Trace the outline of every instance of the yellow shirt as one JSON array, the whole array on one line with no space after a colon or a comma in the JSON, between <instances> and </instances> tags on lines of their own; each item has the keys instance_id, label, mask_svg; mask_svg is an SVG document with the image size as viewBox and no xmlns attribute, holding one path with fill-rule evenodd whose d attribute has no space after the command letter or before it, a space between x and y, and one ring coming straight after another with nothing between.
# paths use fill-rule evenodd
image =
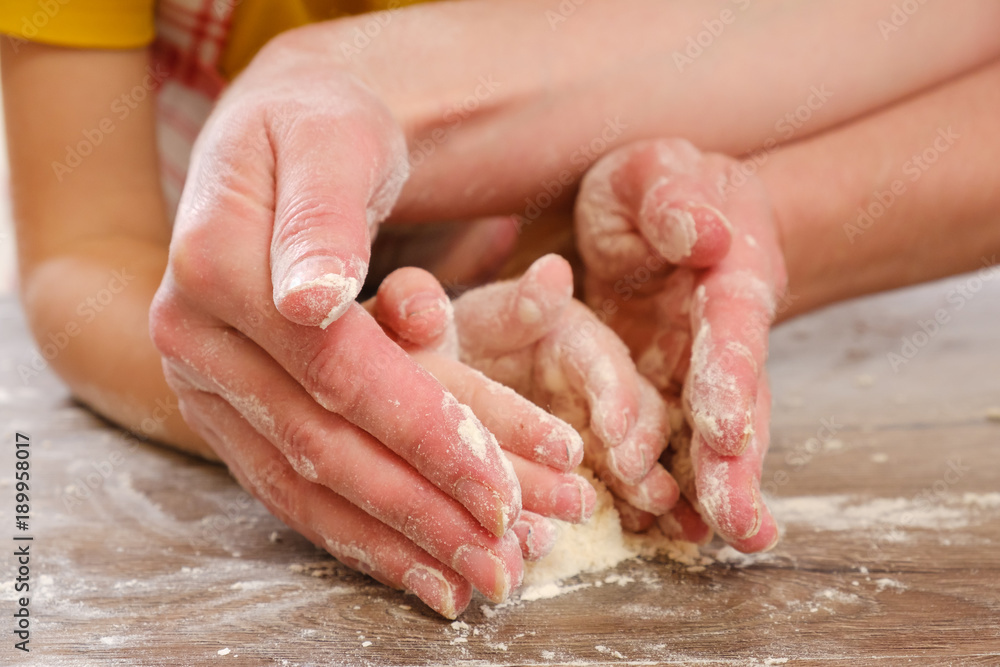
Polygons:
<instances>
[{"instance_id":1,"label":"yellow shirt","mask_svg":"<svg viewBox=\"0 0 1000 667\"><path fill-rule=\"evenodd\" d=\"M23 39L61 46L87 48L139 48L148 45L155 37L154 0L3 0L0 4L0 32ZM314 22L354 14L387 9L414 4L422 0L242 0L235 8L226 46L220 61L220 71L227 79L235 76L264 44L280 32Z\"/></svg>"}]
</instances>

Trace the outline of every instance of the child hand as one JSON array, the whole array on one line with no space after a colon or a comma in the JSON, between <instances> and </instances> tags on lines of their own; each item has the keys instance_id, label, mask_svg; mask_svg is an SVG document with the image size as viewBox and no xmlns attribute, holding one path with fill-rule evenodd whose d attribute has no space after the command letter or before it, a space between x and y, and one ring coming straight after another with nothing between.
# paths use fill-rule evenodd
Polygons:
<instances>
[{"instance_id":1,"label":"child hand","mask_svg":"<svg viewBox=\"0 0 1000 667\"><path fill-rule=\"evenodd\" d=\"M459 399L470 404L489 428L509 429L525 406L513 407L513 392L493 385L489 393L471 391L442 376L440 369L461 361L469 377L482 377L472 367L567 421L583 435L587 462L618 496L644 511L659 515L673 507L679 493L676 482L657 461L670 436L665 408L655 389L637 373L622 343L584 305L572 299L572 275L567 261L551 254L536 261L519 280L496 283L467 292L455 301L453 313L441 287L431 275L417 269L404 269L390 275L382 285L374 309L377 318L411 347L426 350L419 358ZM568 458L579 461L546 444L528 439L518 455L565 470ZM516 465L526 509L540 501L539 489L547 491Z\"/></svg>"},{"instance_id":2,"label":"child hand","mask_svg":"<svg viewBox=\"0 0 1000 667\"><path fill-rule=\"evenodd\" d=\"M786 283L786 273L770 205L760 183L751 177L738 186L727 179L739 163L722 155L704 154L682 140L657 140L631 144L604 157L585 175L577 202L575 218L580 251L586 267L587 301L627 343L639 368L664 393L677 395L683 384L684 411L691 429L691 476L697 497L689 497L706 521L728 542L745 552L769 548L777 539L777 528L760 495L760 474L767 445L770 399L765 371L768 330ZM662 526L675 532L680 524L705 537L684 502ZM684 467L673 466L684 489Z\"/></svg>"}]
</instances>

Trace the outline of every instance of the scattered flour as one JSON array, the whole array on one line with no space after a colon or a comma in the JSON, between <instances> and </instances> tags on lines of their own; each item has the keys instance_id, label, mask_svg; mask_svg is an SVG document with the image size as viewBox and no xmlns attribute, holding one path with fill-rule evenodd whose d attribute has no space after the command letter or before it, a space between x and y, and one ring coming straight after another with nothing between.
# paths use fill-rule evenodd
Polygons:
<instances>
[{"instance_id":1,"label":"scattered flour","mask_svg":"<svg viewBox=\"0 0 1000 667\"><path fill-rule=\"evenodd\" d=\"M559 581L584 573L597 572L611 568L626 560L642 556L647 557L664 554L676 561L692 566L703 565L712 560L701 557L696 544L667 539L655 529L642 536L624 533L610 493L588 468L580 468L577 472L586 478L595 488L597 500L594 512L590 520L583 524L572 524L556 521L558 534L555 547L549 555L534 563L527 563L520 601L547 599L586 587L593 584L559 585ZM603 582L624 585L633 581L630 577L611 575Z\"/></svg>"},{"instance_id":2,"label":"scattered flour","mask_svg":"<svg viewBox=\"0 0 1000 667\"><path fill-rule=\"evenodd\" d=\"M875 580L876 588L876 593L882 592L888 588L893 588L899 591L908 589L905 585L898 581L890 578L881 578Z\"/></svg>"},{"instance_id":3,"label":"scattered flour","mask_svg":"<svg viewBox=\"0 0 1000 667\"><path fill-rule=\"evenodd\" d=\"M865 499L842 494L819 496L777 497L770 499L769 504L777 519L790 524L810 526L817 530L835 531L899 529L899 540L906 539L902 529L952 529L995 519L1000 509L1000 493L935 494L932 499L926 497L906 498L902 497Z\"/></svg>"}]
</instances>

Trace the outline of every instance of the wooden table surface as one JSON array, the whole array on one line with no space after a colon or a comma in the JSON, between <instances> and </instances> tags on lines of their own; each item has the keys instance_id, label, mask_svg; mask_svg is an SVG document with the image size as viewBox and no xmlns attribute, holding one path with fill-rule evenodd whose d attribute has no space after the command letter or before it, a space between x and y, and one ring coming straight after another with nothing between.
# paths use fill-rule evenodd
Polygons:
<instances>
[{"instance_id":1,"label":"wooden table surface","mask_svg":"<svg viewBox=\"0 0 1000 667\"><path fill-rule=\"evenodd\" d=\"M704 570L665 559L626 562L611 572L583 575L565 583L560 596L493 607L477 597L457 625L435 616L412 596L390 590L339 566L273 518L239 488L222 469L133 441L70 401L64 388L49 372L23 381L18 367L30 363L33 351L14 301L0 302L0 405L5 443L0 472L4 545L0 559L0 664L73 665L652 665L1000 665L1000 326L1000 278L977 283L970 276L854 302L785 324L774 333L770 366L774 383L773 443L763 479L785 535L773 553L742 558L715 545L704 552L714 559ZM13 650L13 479L15 430L32 438L31 654ZM887 354L900 354L904 336L913 341L912 356L893 369ZM930 335L917 334L940 308L949 320Z\"/></svg>"}]
</instances>

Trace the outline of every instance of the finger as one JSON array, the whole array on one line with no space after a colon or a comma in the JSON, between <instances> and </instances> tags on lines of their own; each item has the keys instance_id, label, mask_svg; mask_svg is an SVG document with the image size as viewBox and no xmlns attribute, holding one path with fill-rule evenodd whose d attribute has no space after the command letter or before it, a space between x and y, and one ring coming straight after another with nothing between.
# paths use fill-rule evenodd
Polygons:
<instances>
[{"instance_id":1,"label":"finger","mask_svg":"<svg viewBox=\"0 0 1000 667\"><path fill-rule=\"evenodd\" d=\"M534 463L511 453L509 456L522 486L524 508L536 514L577 524L587 521L593 513L596 503L596 494L592 485L579 475L556 472L549 468Z\"/></svg>"},{"instance_id":2,"label":"finger","mask_svg":"<svg viewBox=\"0 0 1000 667\"><path fill-rule=\"evenodd\" d=\"M686 497L681 496L674 507L670 511L656 519L658 526L665 536L672 539L681 540L703 545L711 541L714 532L705 522Z\"/></svg>"},{"instance_id":3,"label":"finger","mask_svg":"<svg viewBox=\"0 0 1000 667\"><path fill-rule=\"evenodd\" d=\"M453 325L454 315L451 301L436 278L425 270L413 267L404 267L389 274L379 287L374 306L374 317L403 341L414 347L432 349L451 348L456 354Z\"/></svg>"},{"instance_id":4,"label":"finger","mask_svg":"<svg viewBox=\"0 0 1000 667\"><path fill-rule=\"evenodd\" d=\"M312 112L304 106L294 117L269 113L266 122L274 153L274 225L270 251L274 303L281 314L299 324L325 327L343 315L359 293L366 277L374 226L388 215L408 175L405 139L385 105L359 87L351 93L366 102L345 106L340 117L331 117L327 104Z\"/></svg>"},{"instance_id":5,"label":"finger","mask_svg":"<svg viewBox=\"0 0 1000 667\"><path fill-rule=\"evenodd\" d=\"M512 527L512 530L517 537L520 545L523 558L527 561L537 561L550 553L555 545L557 535L555 527L549 519L529 511L524 511Z\"/></svg>"},{"instance_id":6,"label":"finger","mask_svg":"<svg viewBox=\"0 0 1000 667\"><path fill-rule=\"evenodd\" d=\"M572 300L573 279L571 269L565 259L556 255L547 255L534 262L525 274L516 280L495 283L466 292L454 302L456 324L460 338L460 348L464 355L474 358L493 358L506 353L524 348L536 342L554 327L560 314Z\"/></svg>"},{"instance_id":7,"label":"finger","mask_svg":"<svg viewBox=\"0 0 1000 667\"><path fill-rule=\"evenodd\" d=\"M608 487L614 494L638 510L657 516L664 514L674 507L680 495L677 483L661 464L656 463L643 479L635 484L625 484L615 477L607 474L602 475L599 470L595 470Z\"/></svg>"},{"instance_id":8,"label":"finger","mask_svg":"<svg viewBox=\"0 0 1000 667\"><path fill-rule=\"evenodd\" d=\"M198 375L189 364L169 360L164 367L173 385L186 382L205 391L219 394L242 420L272 443L302 477L331 489L376 518L407 536L442 562L446 562L492 599L503 600L522 575L518 545L497 537L482 527L459 503L432 485L418 472L368 434L339 416L325 411L271 359L248 339L229 336L226 363L216 363L209 376ZM226 339L225 331L191 332L200 348L220 348L224 343L210 341L214 337ZM194 359L189 361L207 366L205 359ZM227 423L236 428L231 418Z\"/></svg>"},{"instance_id":9,"label":"finger","mask_svg":"<svg viewBox=\"0 0 1000 667\"><path fill-rule=\"evenodd\" d=\"M613 476L626 485L635 484L646 478L663 451L667 447L670 435L669 419L665 403L653 386L642 378L637 378L640 397L640 404L638 417L634 426L621 444L607 451L607 465Z\"/></svg>"},{"instance_id":10,"label":"finger","mask_svg":"<svg viewBox=\"0 0 1000 667\"><path fill-rule=\"evenodd\" d=\"M418 547L410 540L325 487L308 481L294 470L289 463L220 398L211 395L189 396L181 395L186 418L213 447L244 487L250 491L284 522L345 563L393 587L410 590L435 611L449 618L454 618L471 600L471 587L460 575Z\"/></svg>"},{"instance_id":11,"label":"finger","mask_svg":"<svg viewBox=\"0 0 1000 667\"><path fill-rule=\"evenodd\" d=\"M776 524L760 493L760 478L764 455L767 451L769 431L770 395L766 382L762 382L758 395L758 403L756 407L757 430L743 454L736 456L723 456L707 445L696 428L692 438L691 449L698 500L703 516L722 538L731 544L759 550L772 546L778 536Z\"/></svg>"},{"instance_id":12,"label":"finger","mask_svg":"<svg viewBox=\"0 0 1000 667\"><path fill-rule=\"evenodd\" d=\"M723 455L738 455L745 449L753 434L753 412L759 380L766 360L769 328L775 313L775 286L768 273L759 263L734 248L734 253L743 256L728 257L720 267L708 272L695 292L691 313L694 336L688 380L685 386L685 397L692 421L708 445Z\"/></svg>"},{"instance_id":13,"label":"finger","mask_svg":"<svg viewBox=\"0 0 1000 667\"><path fill-rule=\"evenodd\" d=\"M656 521L656 516L652 514L637 509L619 498L615 497L613 501L621 522L622 528L627 531L637 533L647 531Z\"/></svg>"},{"instance_id":14,"label":"finger","mask_svg":"<svg viewBox=\"0 0 1000 667\"><path fill-rule=\"evenodd\" d=\"M675 150L678 140L665 140L656 144L656 159L652 164L638 163L636 178L642 178L646 185L636 217L638 228L648 243L671 264L696 268L704 268L717 264L729 251L732 234L732 225L721 210L723 205L718 186L722 173L711 169L709 163L699 158L689 163L682 151Z\"/></svg>"},{"instance_id":15,"label":"finger","mask_svg":"<svg viewBox=\"0 0 1000 667\"><path fill-rule=\"evenodd\" d=\"M610 153L591 168L583 179L575 210L576 226L581 254L587 267L606 280L617 279L643 265L648 265L651 257L677 265L700 267L714 265L728 251L731 228L720 208L721 203L714 171L707 169L700 153L686 141L674 138L633 143Z\"/></svg>"},{"instance_id":16,"label":"finger","mask_svg":"<svg viewBox=\"0 0 1000 667\"><path fill-rule=\"evenodd\" d=\"M642 400L639 388L639 377L627 349L615 333L600 322L594 313L575 300L568 305L557 328L540 342L535 367L535 385L552 397L551 411L581 429L578 395L584 396L589 418L589 426L605 447L614 447L623 443L635 424Z\"/></svg>"},{"instance_id":17,"label":"finger","mask_svg":"<svg viewBox=\"0 0 1000 667\"><path fill-rule=\"evenodd\" d=\"M520 490L513 472L494 438L467 407L457 402L436 380L384 334L378 324L357 304L327 331L295 325L279 315L269 300L244 295L261 294L266 276L230 267L235 263L253 267L252 249L239 246L217 258L205 289L172 287L175 276L168 274L162 298L153 305L152 318L166 324L153 327L156 345L166 358L196 368L205 376L223 376L235 367L228 355L229 343L239 337L225 335L196 343L191 340L198 318L188 301L204 312L214 312L248 336L285 369L327 412L342 415L394 451L435 485L464 505L483 526L501 537L520 511ZM202 237L206 242L218 240L215 234ZM243 273L244 279L232 284ZM203 286L194 279L194 287Z\"/></svg>"},{"instance_id":18,"label":"finger","mask_svg":"<svg viewBox=\"0 0 1000 667\"><path fill-rule=\"evenodd\" d=\"M638 371L653 383L656 388L662 391L679 391L687 371L691 342L690 328L691 324L690 313L691 296L695 286L695 273L687 269L680 269L673 272L664 282L658 294L654 298L653 316L656 328L650 328L648 322L641 322L643 331L654 331L653 337L645 341L633 343L633 353Z\"/></svg>"},{"instance_id":19,"label":"finger","mask_svg":"<svg viewBox=\"0 0 1000 667\"><path fill-rule=\"evenodd\" d=\"M443 383L459 402L469 406L490 432L494 434L504 450L534 462L563 472L575 469L583 460L583 442L579 435L571 426L505 386L490 379L480 372L458 361L434 353L416 352L412 356Z\"/></svg>"}]
</instances>

